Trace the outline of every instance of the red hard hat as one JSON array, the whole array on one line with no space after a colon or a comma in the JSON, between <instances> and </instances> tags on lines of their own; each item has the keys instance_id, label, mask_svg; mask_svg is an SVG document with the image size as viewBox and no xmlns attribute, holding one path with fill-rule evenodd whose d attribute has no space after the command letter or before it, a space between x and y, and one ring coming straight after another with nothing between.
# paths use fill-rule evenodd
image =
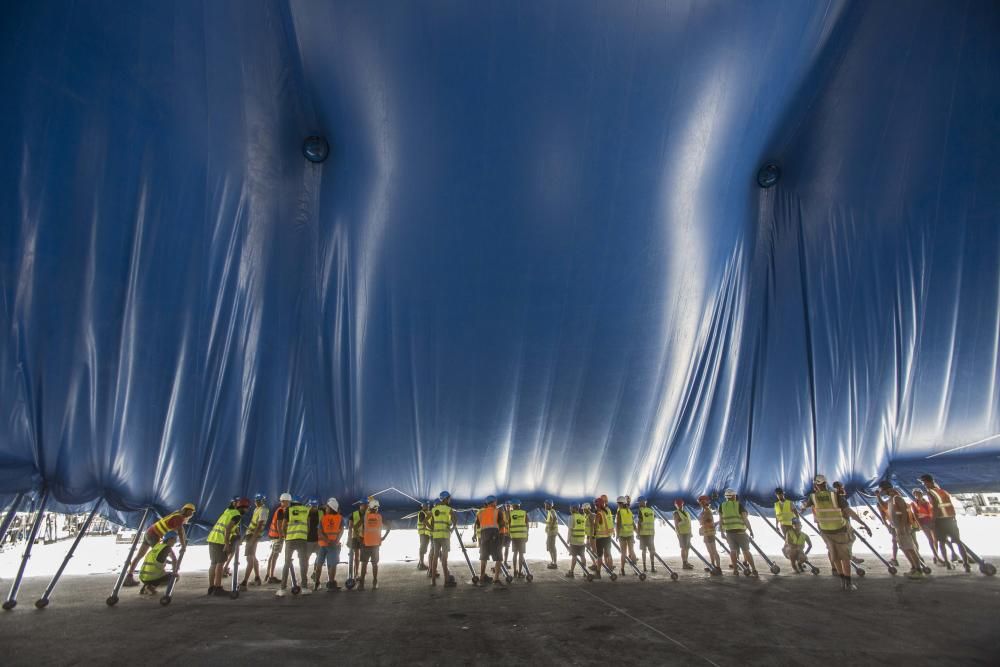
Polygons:
<instances>
[{"instance_id":1,"label":"red hard hat","mask_svg":"<svg viewBox=\"0 0 1000 667\"><path fill-rule=\"evenodd\" d=\"M250 505L249 499L244 497L245 498L241 498L237 501L236 508L239 509L248 509Z\"/></svg>"},{"instance_id":2,"label":"red hard hat","mask_svg":"<svg viewBox=\"0 0 1000 667\"><path fill-rule=\"evenodd\" d=\"M674 505L678 507L682 507L684 504L684 500L680 498L676 498L674 502Z\"/></svg>"},{"instance_id":3,"label":"red hard hat","mask_svg":"<svg viewBox=\"0 0 1000 667\"><path fill-rule=\"evenodd\" d=\"M706 502L710 500L709 496L705 495L701 495L698 499L699 503Z\"/></svg>"}]
</instances>

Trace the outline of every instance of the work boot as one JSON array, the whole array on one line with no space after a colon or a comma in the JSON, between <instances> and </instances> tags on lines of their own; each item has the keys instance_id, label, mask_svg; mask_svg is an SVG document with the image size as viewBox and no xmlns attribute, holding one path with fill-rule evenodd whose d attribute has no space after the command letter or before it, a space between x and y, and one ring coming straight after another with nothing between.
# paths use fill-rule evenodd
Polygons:
<instances>
[{"instance_id":1,"label":"work boot","mask_svg":"<svg viewBox=\"0 0 1000 667\"><path fill-rule=\"evenodd\" d=\"M360 590L358 591L364 590L364 579L360 579L357 584L357 590Z\"/></svg>"},{"instance_id":2,"label":"work boot","mask_svg":"<svg viewBox=\"0 0 1000 667\"><path fill-rule=\"evenodd\" d=\"M555 563L550 563L547 565L547 569L553 570L558 569L558 565Z\"/></svg>"},{"instance_id":3,"label":"work boot","mask_svg":"<svg viewBox=\"0 0 1000 667\"><path fill-rule=\"evenodd\" d=\"M418 563L417 568L418 571L425 571L428 569L427 565L421 562L422 563Z\"/></svg>"},{"instance_id":4,"label":"work boot","mask_svg":"<svg viewBox=\"0 0 1000 667\"><path fill-rule=\"evenodd\" d=\"M564 576L567 578L571 578L571 579L575 577L575 575L573 571L567 571Z\"/></svg>"},{"instance_id":5,"label":"work boot","mask_svg":"<svg viewBox=\"0 0 1000 667\"><path fill-rule=\"evenodd\" d=\"M216 587L214 595L217 596L227 596L228 594L226 590L223 587L219 586L220 587Z\"/></svg>"},{"instance_id":6,"label":"work boot","mask_svg":"<svg viewBox=\"0 0 1000 667\"><path fill-rule=\"evenodd\" d=\"M687 570L693 570L694 566L687 562L682 563L682 569Z\"/></svg>"},{"instance_id":7,"label":"work boot","mask_svg":"<svg viewBox=\"0 0 1000 667\"><path fill-rule=\"evenodd\" d=\"M240 592L244 592L248 590L247 584L245 581L241 583L240 582L239 589Z\"/></svg>"},{"instance_id":8,"label":"work boot","mask_svg":"<svg viewBox=\"0 0 1000 667\"><path fill-rule=\"evenodd\" d=\"M653 573L656 573L657 571L655 567L655 565L651 565L651 570L649 570Z\"/></svg>"},{"instance_id":9,"label":"work boot","mask_svg":"<svg viewBox=\"0 0 1000 667\"><path fill-rule=\"evenodd\" d=\"M139 585L139 582L135 579L133 574L129 573L124 581L122 585L125 587L134 587Z\"/></svg>"},{"instance_id":10,"label":"work boot","mask_svg":"<svg viewBox=\"0 0 1000 667\"><path fill-rule=\"evenodd\" d=\"M211 586L208 588L207 595L214 595L216 587L212 586Z\"/></svg>"}]
</instances>

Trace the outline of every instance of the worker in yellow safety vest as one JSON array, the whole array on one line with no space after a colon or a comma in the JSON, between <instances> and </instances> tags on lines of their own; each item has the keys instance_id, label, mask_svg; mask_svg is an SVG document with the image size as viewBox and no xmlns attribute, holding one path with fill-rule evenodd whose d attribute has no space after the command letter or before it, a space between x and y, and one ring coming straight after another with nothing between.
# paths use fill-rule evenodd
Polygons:
<instances>
[{"instance_id":1,"label":"worker in yellow safety vest","mask_svg":"<svg viewBox=\"0 0 1000 667\"><path fill-rule=\"evenodd\" d=\"M291 493L285 492L279 496L279 505L272 514L268 529L268 534L270 541L270 554L268 560L265 582L269 584L280 584L280 580L275 575L275 571L279 557L283 554L284 544L283 526L286 519L286 514L292 500Z\"/></svg>"},{"instance_id":2,"label":"worker in yellow safety vest","mask_svg":"<svg viewBox=\"0 0 1000 667\"><path fill-rule=\"evenodd\" d=\"M811 507L822 537L826 543L831 563L835 571L841 578L844 591L858 590L851 577L852 541L852 530L847 520L853 517L871 536L872 530L849 505L846 496L828 487L826 478L822 475L816 475L814 479L814 492L803 502L803 509Z\"/></svg>"},{"instance_id":3,"label":"worker in yellow safety vest","mask_svg":"<svg viewBox=\"0 0 1000 667\"><path fill-rule=\"evenodd\" d=\"M428 570L425 560L431 537L431 532L428 525L430 516L430 505L428 501L424 500L421 504L421 508L417 513L416 521L419 540L419 561L417 565L417 569L423 571Z\"/></svg>"},{"instance_id":4,"label":"worker in yellow safety vest","mask_svg":"<svg viewBox=\"0 0 1000 667\"><path fill-rule=\"evenodd\" d=\"M546 549L550 558L550 562L546 565L547 569L558 569L557 560L556 542L558 530L558 520L552 499L544 501L545 517Z\"/></svg>"},{"instance_id":5,"label":"worker in yellow safety vest","mask_svg":"<svg viewBox=\"0 0 1000 667\"><path fill-rule=\"evenodd\" d=\"M748 513L743 504L738 500L735 490L728 488L725 492L725 500L720 506L720 514L721 526L730 550L731 568L738 574L738 567L737 560L741 554L751 569L751 576L759 576L755 564L750 548L750 540L754 535L748 519Z\"/></svg>"},{"instance_id":6,"label":"worker in yellow safety vest","mask_svg":"<svg viewBox=\"0 0 1000 667\"><path fill-rule=\"evenodd\" d=\"M569 545L571 560L570 569L564 574L568 578L575 578L575 568L578 562L584 567L586 562L586 551L588 535L588 520L581 507L575 504L570 506L570 517L567 529L567 541Z\"/></svg>"},{"instance_id":7,"label":"worker in yellow safety vest","mask_svg":"<svg viewBox=\"0 0 1000 667\"><path fill-rule=\"evenodd\" d=\"M620 553L620 567L621 575L624 576L626 562L635 563L636 559L634 548L635 522L628 497L620 495L616 500L618 506L615 518L615 530L618 541Z\"/></svg>"},{"instance_id":8,"label":"worker in yellow safety vest","mask_svg":"<svg viewBox=\"0 0 1000 667\"><path fill-rule=\"evenodd\" d=\"M169 581L171 577L179 579L178 561L172 550L178 539L178 532L170 530L165 533L161 542L151 548L145 556L139 574L139 579L142 584L139 594L157 595L156 587ZM172 570L169 574L165 567L167 562L171 562Z\"/></svg>"},{"instance_id":9,"label":"worker in yellow safety vest","mask_svg":"<svg viewBox=\"0 0 1000 667\"><path fill-rule=\"evenodd\" d=\"M318 512L317 508L310 505L292 501L285 515L282 528L284 540L284 564L282 573L281 586L275 593L276 597L285 597L287 588L289 574L295 566L295 555L299 563L299 575L296 581L303 595L310 595L311 591L307 582L308 572L309 548L308 543L310 520L310 515Z\"/></svg>"},{"instance_id":10,"label":"worker in yellow safety vest","mask_svg":"<svg viewBox=\"0 0 1000 667\"><path fill-rule=\"evenodd\" d=\"M596 546L596 539L594 529L594 514L590 503L585 502L581 504L581 510L586 520L586 551L590 552L592 563L589 569L595 570L600 574L595 548Z\"/></svg>"},{"instance_id":11,"label":"worker in yellow safety vest","mask_svg":"<svg viewBox=\"0 0 1000 667\"><path fill-rule=\"evenodd\" d=\"M595 553L598 560L603 560L608 569L613 570L613 559L611 547L611 540L615 523L613 514L607 504L607 495L595 499L595 510L593 520L595 540ZM596 567L596 576L600 578L600 562Z\"/></svg>"},{"instance_id":12,"label":"worker in yellow safety vest","mask_svg":"<svg viewBox=\"0 0 1000 667\"><path fill-rule=\"evenodd\" d=\"M249 508L249 498L238 498L222 513L210 532L207 539L210 557L209 584L208 594L222 595L226 593L222 586L223 571L228 557L238 546L240 534L239 526L243 515Z\"/></svg>"},{"instance_id":13,"label":"worker in yellow safety vest","mask_svg":"<svg viewBox=\"0 0 1000 667\"><path fill-rule=\"evenodd\" d=\"M380 505L378 499L372 499L369 503L365 514L362 540L363 544L361 555L361 571L357 586L358 590L364 590L367 571L370 562L372 569L372 580L371 589L375 590L378 585L379 553L383 538L383 516L379 513Z\"/></svg>"},{"instance_id":14,"label":"worker in yellow safety vest","mask_svg":"<svg viewBox=\"0 0 1000 667\"><path fill-rule=\"evenodd\" d=\"M363 537L364 515L369 505L370 499L366 497L357 502L358 508L351 514L348 522L349 538L349 547L350 549L349 560L351 571L356 573L360 566L360 561L361 551L363 544Z\"/></svg>"},{"instance_id":15,"label":"worker in yellow safety vest","mask_svg":"<svg viewBox=\"0 0 1000 667\"><path fill-rule=\"evenodd\" d=\"M792 523L784 536L785 544L783 551L790 562L793 570L796 574L803 572L812 566L808 559L808 555L812 547L811 539L801 529L801 521L797 516L792 519Z\"/></svg>"},{"instance_id":16,"label":"worker in yellow safety vest","mask_svg":"<svg viewBox=\"0 0 1000 667\"><path fill-rule=\"evenodd\" d=\"M774 504L775 519L784 536L792 529L792 522L796 515L796 512L791 500L786 498L783 489L779 487L775 489L776 502Z\"/></svg>"},{"instance_id":17,"label":"worker in yellow safety vest","mask_svg":"<svg viewBox=\"0 0 1000 667\"><path fill-rule=\"evenodd\" d=\"M244 578L239 587L240 591L246 591L251 574L255 575L254 585L260 586L262 582L259 571L259 565L256 555L257 546L265 528L269 512L266 502L266 497L258 492L255 496L255 507L248 526L245 544L245 565Z\"/></svg>"},{"instance_id":18,"label":"worker in yellow safety vest","mask_svg":"<svg viewBox=\"0 0 1000 667\"><path fill-rule=\"evenodd\" d=\"M510 521L510 534L514 556L513 561L513 573L516 578L523 578L526 573L525 563L526 543L528 541L529 531L527 512L521 508L521 501L517 499L510 500L511 508L509 513Z\"/></svg>"},{"instance_id":19,"label":"worker in yellow safety vest","mask_svg":"<svg viewBox=\"0 0 1000 667\"><path fill-rule=\"evenodd\" d=\"M957 545L966 573L971 570L968 554L962 542L956 517L954 502L950 494L938 485L932 475L924 474L919 479L927 491L932 506L934 521L934 534L947 569L952 569L952 564L947 560L945 549L946 544L950 546L953 554Z\"/></svg>"},{"instance_id":20,"label":"worker in yellow safety vest","mask_svg":"<svg viewBox=\"0 0 1000 667\"><path fill-rule=\"evenodd\" d=\"M697 500L701 509L699 516L699 533L703 540L709 555L710 567L704 568L714 576L722 576L721 561L717 546L717 541L715 521L709 496L705 495L701 495Z\"/></svg>"},{"instance_id":21,"label":"worker in yellow safety vest","mask_svg":"<svg viewBox=\"0 0 1000 667\"><path fill-rule=\"evenodd\" d=\"M178 535L182 549L187 547L187 542L185 526L196 511L195 504L187 503L180 509L167 515L153 523L147 530L135 558L130 562L128 572L123 584L127 587L139 585L132 574L142 561L147 551L161 542L164 535L170 531L175 531Z\"/></svg>"},{"instance_id":22,"label":"worker in yellow safety vest","mask_svg":"<svg viewBox=\"0 0 1000 667\"><path fill-rule=\"evenodd\" d=\"M691 570L695 568L689 563L688 557L691 545L692 533L692 519L685 506L685 501L679 498L674 501L675 509L673 513L673 517L682 558L682 569Z\"/></svg>"},{"instance_id":23,"label":"worker in yellow safety vest","mask_svg":"<svg viewBox=\"0 0 1000 667\"><path fill-rule=\"evenodd\" d=\"M647 499L643 496L639 496L637 500L639 507L637 514L639 543L641 552L643 573L647 571L646 562L648 552L651 571L656 573L655 562L656 553L655 546L655 521L656 517L653 509L649 507Z\"/></svg>"},{"instance_id":24,"label":"worker in yellow safety vest","mask_svg":"<svg viewBox=\"0 0 1000 667\"><path fill-rule=\"evenodd\" d=\"M455 579L451 576L448 566L448 554L450 550L450 538L452 531L456 525L456 516L450 505L451 497L447 491L442 491L439 495L439 501L431 510L430 526L432 542L430 559L431 585L435 585L438 574L437 568L439 563L444 577L444 586L452 586L456 585Z\"/></svg>"}]
</instances>

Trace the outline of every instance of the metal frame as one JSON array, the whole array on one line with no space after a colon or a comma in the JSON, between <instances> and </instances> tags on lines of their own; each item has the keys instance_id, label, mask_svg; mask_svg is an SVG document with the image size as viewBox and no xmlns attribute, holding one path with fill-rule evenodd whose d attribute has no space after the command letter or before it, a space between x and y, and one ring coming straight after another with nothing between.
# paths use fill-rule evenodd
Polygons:
<instances>
[{"instance_id":1,"label":"metal frame","mask_svg":"<svg viewBox=\"0 0 1000 667\"><path fill-rule=\"evenodd\" d=\"M114 586L111 594L106 600L107 606L114 606L119 600L119 593L126 577L131 571L131 563L139 542L144 532L147 519L151 510L147 505L137 527L137 531L121 571Z\"/></svg>"},{"instance_id":2,"label":"metal frame","mask_svg":"<svg viewBox=\"0 0 1000 667\"><path fill-rule=\"evenodd\" d=\"M89 528L103 501L101 498L95 505L82 526L80 527L76 536L61 564L51 580L42 596L35 603L36 608L41 609L45 608L49 603L49 599L54 589L69 561L72 558L79 543Z\"/></svg>"},{"instance_id":3,"label":"metal frame","mask_svg":"<svg viewBox=\"0 0 1000 667\"><path fill-rule=\"evenodd\" d=\"M31 552L43 518L45 513L44 511L49 497L49 490L44 486L42 492L37 510L37 515L30 530L28 542L24 551L18 571L12 584L7 597L2 606L3 610L11 610L15 608L17 604L17 597Z\"/></svg>"}]
</instances>

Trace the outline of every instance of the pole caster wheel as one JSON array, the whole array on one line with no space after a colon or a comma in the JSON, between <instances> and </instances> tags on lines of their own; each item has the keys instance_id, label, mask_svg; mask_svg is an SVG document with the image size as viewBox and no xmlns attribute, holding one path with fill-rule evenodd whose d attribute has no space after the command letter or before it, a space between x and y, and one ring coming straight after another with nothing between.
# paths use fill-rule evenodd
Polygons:
<instances>
[{"instance_id":1,"label":"pole caster wheel","mask_svg":"<svg viewBox=\"0 0 1000 667\"><path fill-rule=\"evenodd\" d=\"M775 564L770 567L770 572L774 575L778 575L780 572L780 567L776 564Z\"/></svg>"},{"instance_id":2,"label":"pole caster wheel","mask_svg":"<svg viewBox=\"0 0 1000 667\"><path fill-rule=\"evenodd\" d=\"M929 575L932 573L932 569L928 566L926 566L926 565L922 567L922 570L925 575Z\"/></svg>"},{"instance_id":3,"label":"pole caster wheel","mask_svg":"<svg viewBox=\"0 0 1000 667\"><path fill-rule=\"evenodd\" d=\"M4 602L2 606L3 610L7 610L7 611L11 610L15 608L17 604L17 600L9 600Z\"/></svg>"},{"instance_id":4,"label":"pole caster wheel","mask_svg":"<svg viewBox=\"0 0 1000 667\"><path fill-rule=\"evenodd\" d=\"M645 581L647 577L645 573L639 573L639 580L641 581Z\"/></svg>"},{"instance_id":5,"label":"pole caster wheel","mask_svg":"<svg viewBox=\"0 0 1000 667\"><path fill-rule=\"evenodd\" d=\"M47 607L49 603L49 599L41 598L35 602L35 607L39 609L43 609Z\"/></svg>"},{"instance_id":6,"label":"pole caster wheel","mask_svg":"<svg viewBox=\"0 0 1000 667\"><path fill-rule=\"evenodd\" d=\"M473 575L472 579L472 583L475 585L477 585L479 583L480 579L477 575Z\"/></svg>"},{"instance_id":7,"label":"pole caster wheel","mask_svg":"<svg viewBox=\"0 0 1000 667\"><path fill-rule=\"evenodd\" d=\"M514 578L511 576L506 576L505 580L508 584L512 583Z\"/></svg>"},{"instance_id":8,"label":"pole caster wheel","mask_svg":"<svg viewBox=\"0 0 1000 667\"><path fill-rule=\"evenodd\" d=\"M819 568L813 567L811 570L812 574L814 575L818 575L820 572Z\"/></svg>"},{"instance_id":9,"label":"pole caster wheel","mask_svg":"<svg viewBox=\"0 0 1000 667\"><path fill-rule=\"evenodd\" d=\"M346 580L345 585L348 590L353 590L356 584L356 581L352 578L348 578L350 579Z\"/></svg>"},{"instance_id":10,"label":"pole caster wheel","mask_svg":"<svg viewBox=\"0 0 1000 667\"><path fill-rule=\"evenodd\" d=\"M616 581L618 577L618 575L617 574L612 572L610 575L611 582L612 581Z\"/></svg>"},{"instance_id":11,"label":"pole caster wheel","mask_svg":"<svg viewBox=\"0 0 1000 667\"><path fill-rule=\"evenodd\" d=\"M995 576L996 572L996 567L991 563L980 563L980 572L987 576Z\"/></svg>"},{"instance_id":12,"label":"pole caster wheel","mask_svg":"<svg viewBox=\"0 0 1000 667\"><path fill-rule=\"evenodd\" d=\"M301 587L296 585L291 588L291 593L296 596L300 594L301 592Z\"/></svg>"},{"instance_id":13,"label":"pole caster wheel","mask_svg":"<svg viewBox=\"0 0 1000 667\"><path fill-rule=\"evenodd\" d=\"M526 574L526 581L529 582L529 583L533 581L533 575L529 573L530 574Z\"/></svg>"},{"instance_id":14,"label":"pole caster wheel","mask_svg":"<svg viewBox=\"0 0 1000 667\"><path fill-rule=\"evenodd\" d=\"M159 601L162 606L168 606L171 602L172 597L168 596L165 595L161 597Z\"/></svg>"},{"instance_id":15,"label":"pole caster wheel","mask_svg":"<svg viewBox=\"0 0 1000 667\"><path fill-rule=\"evenodd\" d=\"M593 582L593 575L592 575L588 573L584 575L587 582Z\"/></svg>"},{"instance_id":16,"label":"pole caster wheel","mask_svg":"<svg viewBox=\"0 0 1000 667\"><path fill-rule=\"evenodd\" d=\"M679 577L677 573L676 572L672 572L674 573L671 573L671 580L674 581L678 581Z\"/></svg>"},{"instance_id":17,"label":"pole caster wheel","mask_svg":"<svg viewBox=\"0 0 1000 667\"><path fill-rule=\"evenodd\" d=\"M856 572L859 577L864 577L866 574L866 570L863 568L858 568Z\"/></svg>"},{"instance_id":18,"label":"pole caster wheel","mask_svg":"<svg viewBox=\"0 0 1000 667\"><path fill-rule=\"evenodd\" d=\"M106 600L106 604L109 606L114 606L119 600L118 596L116 595L111 595L113 596L109 596Z\"/></svg>"},{"instance_id":19,"label":"pole caster wheel","mask_svg":"<svg viewBox=\"0 0 1000 667\"><path fill-rule=\"evenodd\" d=\"M239 592L237 591L233 591L229 594L230 599L234 600L239 598Z\"/></svg>"},{"instance_id":20,"label":"pole caster wheel","mask_svg":"<svg viewBox=\"0 0 1000 667\"><path fill-rule=\"evenodd\" d=\"M896 567L892 566L889 566L888 571L890 575L896 575L898 571Z\"/></svg>"}]
</instances>

